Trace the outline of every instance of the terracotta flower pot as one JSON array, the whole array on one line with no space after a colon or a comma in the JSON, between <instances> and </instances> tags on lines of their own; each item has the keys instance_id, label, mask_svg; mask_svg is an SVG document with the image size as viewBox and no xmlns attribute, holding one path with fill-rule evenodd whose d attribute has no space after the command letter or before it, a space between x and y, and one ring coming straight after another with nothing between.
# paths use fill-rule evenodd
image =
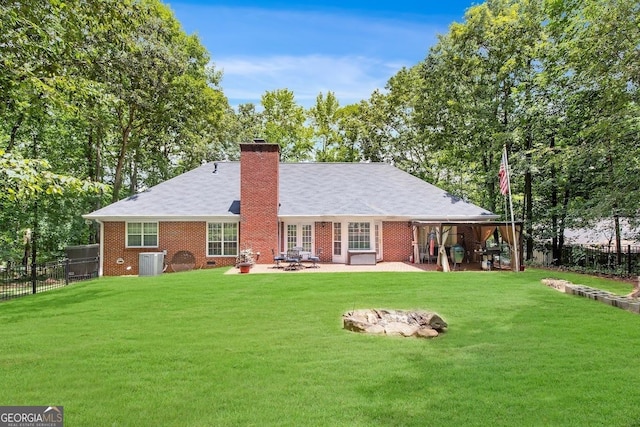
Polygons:
<instances>
[{"instance_id":1,"label":"terracotta flower pot","mask_svg":"<svg viewBox=\"0 0 640 427\"><path fill-rule=\"evenodd\" d=\"M251 268L251 264L239 264L240 272L241 273L249 273Z\"/></svg>"}]
</instances>

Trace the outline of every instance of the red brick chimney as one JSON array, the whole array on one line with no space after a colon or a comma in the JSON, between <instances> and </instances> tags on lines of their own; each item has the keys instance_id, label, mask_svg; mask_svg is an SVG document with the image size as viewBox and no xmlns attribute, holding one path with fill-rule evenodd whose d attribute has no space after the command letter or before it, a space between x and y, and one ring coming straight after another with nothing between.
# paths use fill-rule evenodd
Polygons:
<instances>
[{"instance_id":1,"label":"red brick chimney","mask_svg":"<svg viewBox=\"0 0 640 427\"><path fill-rule=\"evenodd\" d=\"M255 140L251 143L240 143L240 174L240 250L250 248L256 253L261 253L257 263L272 263L271 249L278 250L279 172L280 153L278 144L267 143L263 140Z\"/></svg>"}]
</instances>

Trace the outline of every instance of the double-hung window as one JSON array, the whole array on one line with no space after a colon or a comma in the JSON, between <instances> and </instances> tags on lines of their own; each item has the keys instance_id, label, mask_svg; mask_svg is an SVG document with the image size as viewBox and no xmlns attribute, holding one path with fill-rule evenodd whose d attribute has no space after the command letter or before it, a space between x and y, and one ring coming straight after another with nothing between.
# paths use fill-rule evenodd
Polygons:
<instances>
[{"instance_id":1,"label":"double-hung window","mask_svg":"<svg viewBox=\"0 0 640 427\"><path fill-rule=\"evenodd\" d=\"M129 247L158 247L158 222L128 222L126 234L127 239L126 246Z\"/></svg>"},{"instance_id":2,"label":"double-hung window","mask_svg":"<svg viewBox=\"0 0 640 427\"><path fill-rule=\"evenodd\" d=\"M349 222L348 225L348 249L352 250L363 249L371 249L371 228L369 222Z\"/></svg>"},{"instance_id":3,"label":"double-hung window","mask_svg":"<svg viewBox=\"0 0 640 427\"><path fill-rule=\"evenodd\" d=\"M208 223L207 244L207 256L237 256L238 252L238 223L229 223L221 222L219 223Z\"/></svg>"}]
</instances>

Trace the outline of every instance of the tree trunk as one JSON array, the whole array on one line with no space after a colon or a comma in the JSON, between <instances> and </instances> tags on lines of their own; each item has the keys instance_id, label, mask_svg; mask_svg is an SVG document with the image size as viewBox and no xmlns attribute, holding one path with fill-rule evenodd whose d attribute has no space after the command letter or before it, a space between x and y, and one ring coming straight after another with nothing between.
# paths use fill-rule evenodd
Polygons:
<instances>
[{"instance_id":1,"label":"tree trunk","mask_svg":"<svg viewBox=\"0 0 640 427\"><path fill-rule=\"evenodd\" d=\"M90 179L95 182L102 182L100 170L100 138L98 133L93 128L89 128L87 137L86 156L88 168L87 175L88 173ZM99 232L99 226L94 222L92 222L89 228L89 244L100 243ZM101 199L97 197L93 206L94 211L101 208Z\"/></svg>"},{"instance_id":2,"label":"tree trunk","mask_svg":"<svg viewBox=\"0 0 640 427\"><path fill-rule=\"evenodd\" d=\"M620 223L618 209L619 205L615 200L612 206L614 222L616 251L617 257L616 255L617 266L619 267L622 262L622 252L620 232ZM609 177L615 177L615 167L613 158L610 152L607 156L609 171Z\"/></svg>"},{"instance_id":3,"label":"tree trunk","mask_svg":"<svg viewBox=\"0 0 640 427\"><path fill-rule=\"evenodd\" d=\"M126 125L121 126L121 143L116 167L114 177L113 191L112 202L115 202L119 200L119 194L122 187L123 177L123 173L127 151L135 114L135 107L131 105L128 118Z\"/></svg>"},{"instance_id":4,"label":"tree trunk","mask_svg":"<svg viewBox=\"0 0 640 427\"><path fill-rule=\"evenodd\" d=\"M487 179L486 186L487 184L488 200L488 209L492 212L496 212L496 198L497 194L496 189L497 179L497 172L494 178L491 173L493 166L492 155L489 149L482 156L482 160L483 168L486 173Z\"/></svg>"},{"instance_id":5,"label":"tree trunk","mask_svg":"<svg viewBox=\"0 0 640 427\"><path fill-rule=\"evenodd\" d=\"M524 178L524 193L525 213L524 218L525 224L526 254L526 259L530 261L533 257L534 242L533 239L533 217L532 176L531 172L532 158L531 152L533 144L533 138L530 129L527 129L526 136L526 162L527 166Z\"/></svg>"},{"instance_id":6,"label":"tree trunk","mask_svg":"<svg viewBox=\"0 0 640 427\"><path fill-rule=\"evenodd\" d=\"M565 223L566 225L566 220L570 198L570 192L567 187L564 192L562 207L559 223L558 238L558 250L561 255L564 244L564 232L566 228Z\"/></svg>"},{"instance_id":7,"label":"tree trunk","mask_svg":"<svg viewBox=\"0 0 640 427\"><path fill-rule=\"evenodd\" d=\"M6 149L7 153L11 152L15 146L16 136L17 138L17 133L24 119L24 114L21 114L18 119L17 121L12 127L10 134L10 138L9 143Z\"/></svg>"},{"instance_id":8,"label":"tree trunk","mask_svg":"<svg viewBox=\"0 0 640 427\"><path fill-rule=\"evenodd\" d=\"M138 190L138 165L140 161L140 150L136 148L133 158L131 162L130 171L130 178L129 195L135 194Z\"/></svg>"},{"instance_id":9,"label":"tree trunk","mask_svg":"<svg viewBox=\"0 0 640 427\"><path fill-rule=\"evenodd\" d=\"M558 266L561 264L561 256L558 239L559 234L558 219L558 199L557 174L555 165L552 161L550 176L552 184L551 187L550 208L552 212L551 216L552 244L552 259L553 265ZM551 151L553 152L555 145L555 137L552 135L550 142Z\"/></svg>"},{"instance_id":10,"label":"tree trunk","mask_svg":"<svg viewBox=\"0 0 640 427\"><path fill-rule=\"evenodd\" d=\"M616 245L617 263L617 267L620 267L622 263L622 252L621 239L620 218L617 212L614 216L614 221L615 239Z\"/></svg>"}]
</instances>

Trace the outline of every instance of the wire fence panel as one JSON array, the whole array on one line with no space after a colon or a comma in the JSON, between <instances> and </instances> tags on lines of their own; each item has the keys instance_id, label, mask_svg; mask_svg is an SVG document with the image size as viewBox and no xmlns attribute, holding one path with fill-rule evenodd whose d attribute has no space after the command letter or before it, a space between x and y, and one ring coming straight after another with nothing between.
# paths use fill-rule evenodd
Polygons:
<instances>
[{"instance_id":1,"label":"wire fence panel","mask_svg":"<svg viewBox=\"0 0 640 427\"><path fill-rule=\"evenodd\" d=\"M583 245L565 245L562 249L559 259L553 259L550 255L550 251L537 251L534 255L535 262L547 266L559 266L574 271L585 273L602 274L623 277L640 276L640 246L625 245L618 253L615 248L606 246L598 247Z\"/></svg>"},{"instance_id":2,"label":"wire fence panel","mask_svg":"<svg viewBox=\"0 0 640 427\"><path fill-rule=\"evenodd\" d=\"M92 258L72 259L27 266L21 265L10 267L0 272L0 300L6 300L62 287L78 281L98 277L99 259L93 256Z\"/></svg>"}]
</instances>

